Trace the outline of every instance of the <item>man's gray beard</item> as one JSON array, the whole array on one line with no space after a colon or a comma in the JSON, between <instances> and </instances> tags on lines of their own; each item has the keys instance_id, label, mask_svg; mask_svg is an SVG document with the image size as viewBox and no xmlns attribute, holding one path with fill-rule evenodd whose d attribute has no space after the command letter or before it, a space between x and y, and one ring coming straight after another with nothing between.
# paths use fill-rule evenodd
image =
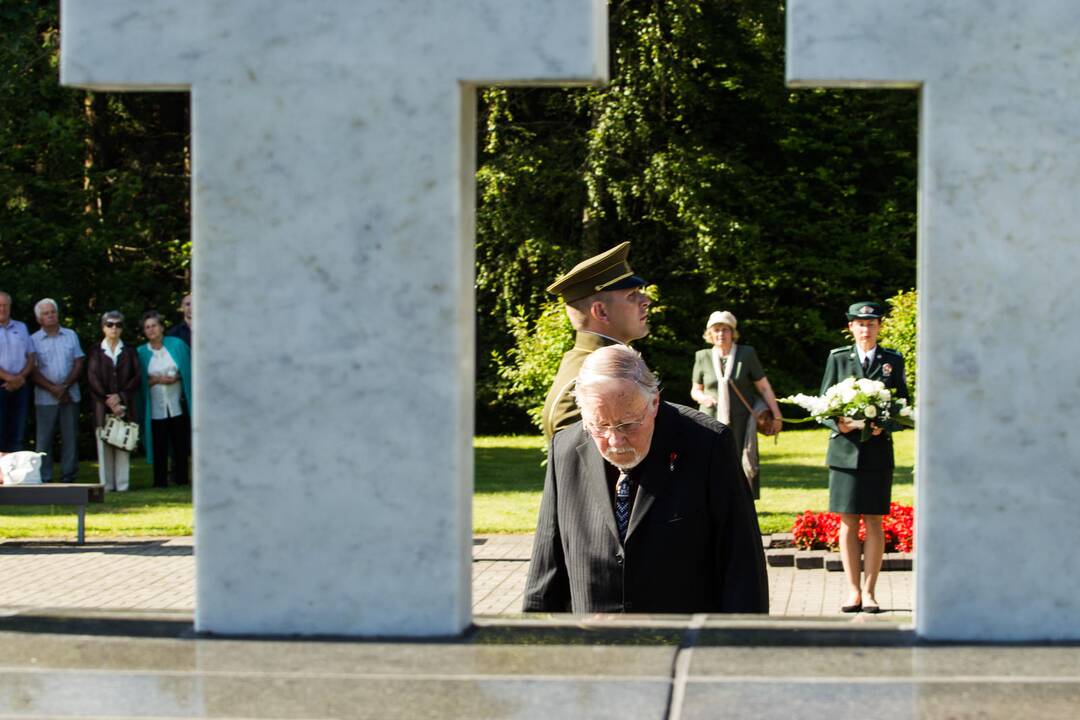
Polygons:
<instances>
[{"instance_id":1,"label":"man's gray beard","mask_svg":"<svg viewBox=\"0 0 1080 720\"><path fill-rule=\"evenodd\" d=\"M605 454L605 459L620 470L627 471L634 468L640 463L642 459L636 450L632 448L625 448L633 454L632 458L629 463L624 460L621 462L617 462L607 454ZM626 458L626 453L622 452L618 454L620 458ZM608 447L608 453L612 453L613 448ZM624 450L620 448L619 450Z\"/></svg>"}]
</instances>

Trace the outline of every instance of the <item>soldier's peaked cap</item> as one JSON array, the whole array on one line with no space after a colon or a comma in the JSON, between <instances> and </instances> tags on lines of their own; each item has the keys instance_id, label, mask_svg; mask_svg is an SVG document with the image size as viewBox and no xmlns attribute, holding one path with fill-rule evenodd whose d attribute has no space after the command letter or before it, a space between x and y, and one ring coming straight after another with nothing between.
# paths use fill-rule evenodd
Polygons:
<instances>
[{"instance_id":1,"label":"soldier's peaked cap","mask_svg":"<svg viewBox=\"0 0 1080 720\"><path fill-rule=\"evenodd\" d=\"M852 304L849 308L846 315L848 320L861 319L881 319L885 314L885 307L879 303L872 301L861 301Z\"/></svg>"},{"instance_id":2,"label":"soldier's peaked cap","mask_svg":"<svg viewBox=\"0 0 1080 720\"><path fill-rule=\"evenodd\" d=\"M547 287L547 291L561 296L565 302L572 302L604 290L616 290L646 285L646 281L634 274L627 261L631 242L624 242L608 250L580 262Z\"/></svg>"}]
</instances>

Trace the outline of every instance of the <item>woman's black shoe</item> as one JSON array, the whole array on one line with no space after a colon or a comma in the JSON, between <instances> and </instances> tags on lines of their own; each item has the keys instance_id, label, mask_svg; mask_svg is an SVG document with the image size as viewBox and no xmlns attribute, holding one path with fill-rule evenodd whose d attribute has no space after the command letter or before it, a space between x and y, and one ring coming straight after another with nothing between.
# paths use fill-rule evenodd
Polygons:
<instances>
[{"instance_id":1,"label":"woman's black shoe","mask_svg":"<svg viewBox=\"0 0 1080 720\"><path fill-rule=\"evenodd\" d=\"M842 613L856 613L861 611L862 607L861 603L856 603L858 604L843 606L841 608Z\"/></svg>"}]
</instances>

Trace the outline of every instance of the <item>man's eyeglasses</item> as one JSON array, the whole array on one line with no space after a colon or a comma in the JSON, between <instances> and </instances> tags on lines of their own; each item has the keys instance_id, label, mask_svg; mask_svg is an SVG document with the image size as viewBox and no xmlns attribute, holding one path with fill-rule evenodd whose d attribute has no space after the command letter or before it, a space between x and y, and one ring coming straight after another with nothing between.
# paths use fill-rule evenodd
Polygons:
<instances>
[{"instance_id":1,"label":"man's eyeglasses","mask_svg":"<svg viewBox=\"0 0 1080 720\"><path fill-rule=\"evenodd\" d=\"M123 323L118 321L106 321L103 325L107 328L123 328Z\"/></svg>"},{"instance_id":2,"label":"man's eyeglasses","mask_svg":"<svg viewBox=\"0 0 1080 720\"><path fill-rule=\"evenodd\" d=\"M608 436L611 432L617 435L630 435L637 431L643 424L645 419L645 414L639 420L624 422L614 426L606 425L596 425L586 422L583 423L584 427L588 433L594 437L600 438Z\"/></svg>"}]
</instances>

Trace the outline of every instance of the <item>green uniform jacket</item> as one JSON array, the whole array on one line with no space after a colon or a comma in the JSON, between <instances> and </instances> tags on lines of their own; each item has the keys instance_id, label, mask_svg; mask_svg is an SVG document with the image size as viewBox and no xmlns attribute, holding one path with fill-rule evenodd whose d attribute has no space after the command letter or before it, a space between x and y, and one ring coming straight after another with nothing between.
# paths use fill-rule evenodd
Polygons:
<instances>
[{"instance_id":1,"label":"green uniform jacket","mask_svg":"<svg viewBox=\"0 0 1080 720\"><path fill-rule=\"evenodd\" d=\"M590 332L578 331L576 335L575 346L563 355L557 374L545 400L542 418L542 429L546 440L550 441L554 433L572 424L580 419L580 412L572 395L572 391L581 366L588 355L601 347L617 344L614 340Z\"/></svg>"},{"instance_id":2,"label":"green uniform jacket","mask_svg":"<svg viewBox=\"0 0 1080 720\"><path fill-rule=\"evenodd\" d=\"M883 382L893 393L894 399L909 397L905 378L903 357L897 351L878 346L868 372L864 376L856 347L852 345L834 349L829 355L819 394L823 395L829 387L850 377L859 378L865 377ZM891 432L901 427L892 422L881 435L869 438L866 442L860 442L861 431L857 430L844 434L840 434L835 420L831 419L823 423L832 429L827 454L827 463L829 467L851 470L877 470L890 469L895 465Z\"/></svg>"}]
</instances>

